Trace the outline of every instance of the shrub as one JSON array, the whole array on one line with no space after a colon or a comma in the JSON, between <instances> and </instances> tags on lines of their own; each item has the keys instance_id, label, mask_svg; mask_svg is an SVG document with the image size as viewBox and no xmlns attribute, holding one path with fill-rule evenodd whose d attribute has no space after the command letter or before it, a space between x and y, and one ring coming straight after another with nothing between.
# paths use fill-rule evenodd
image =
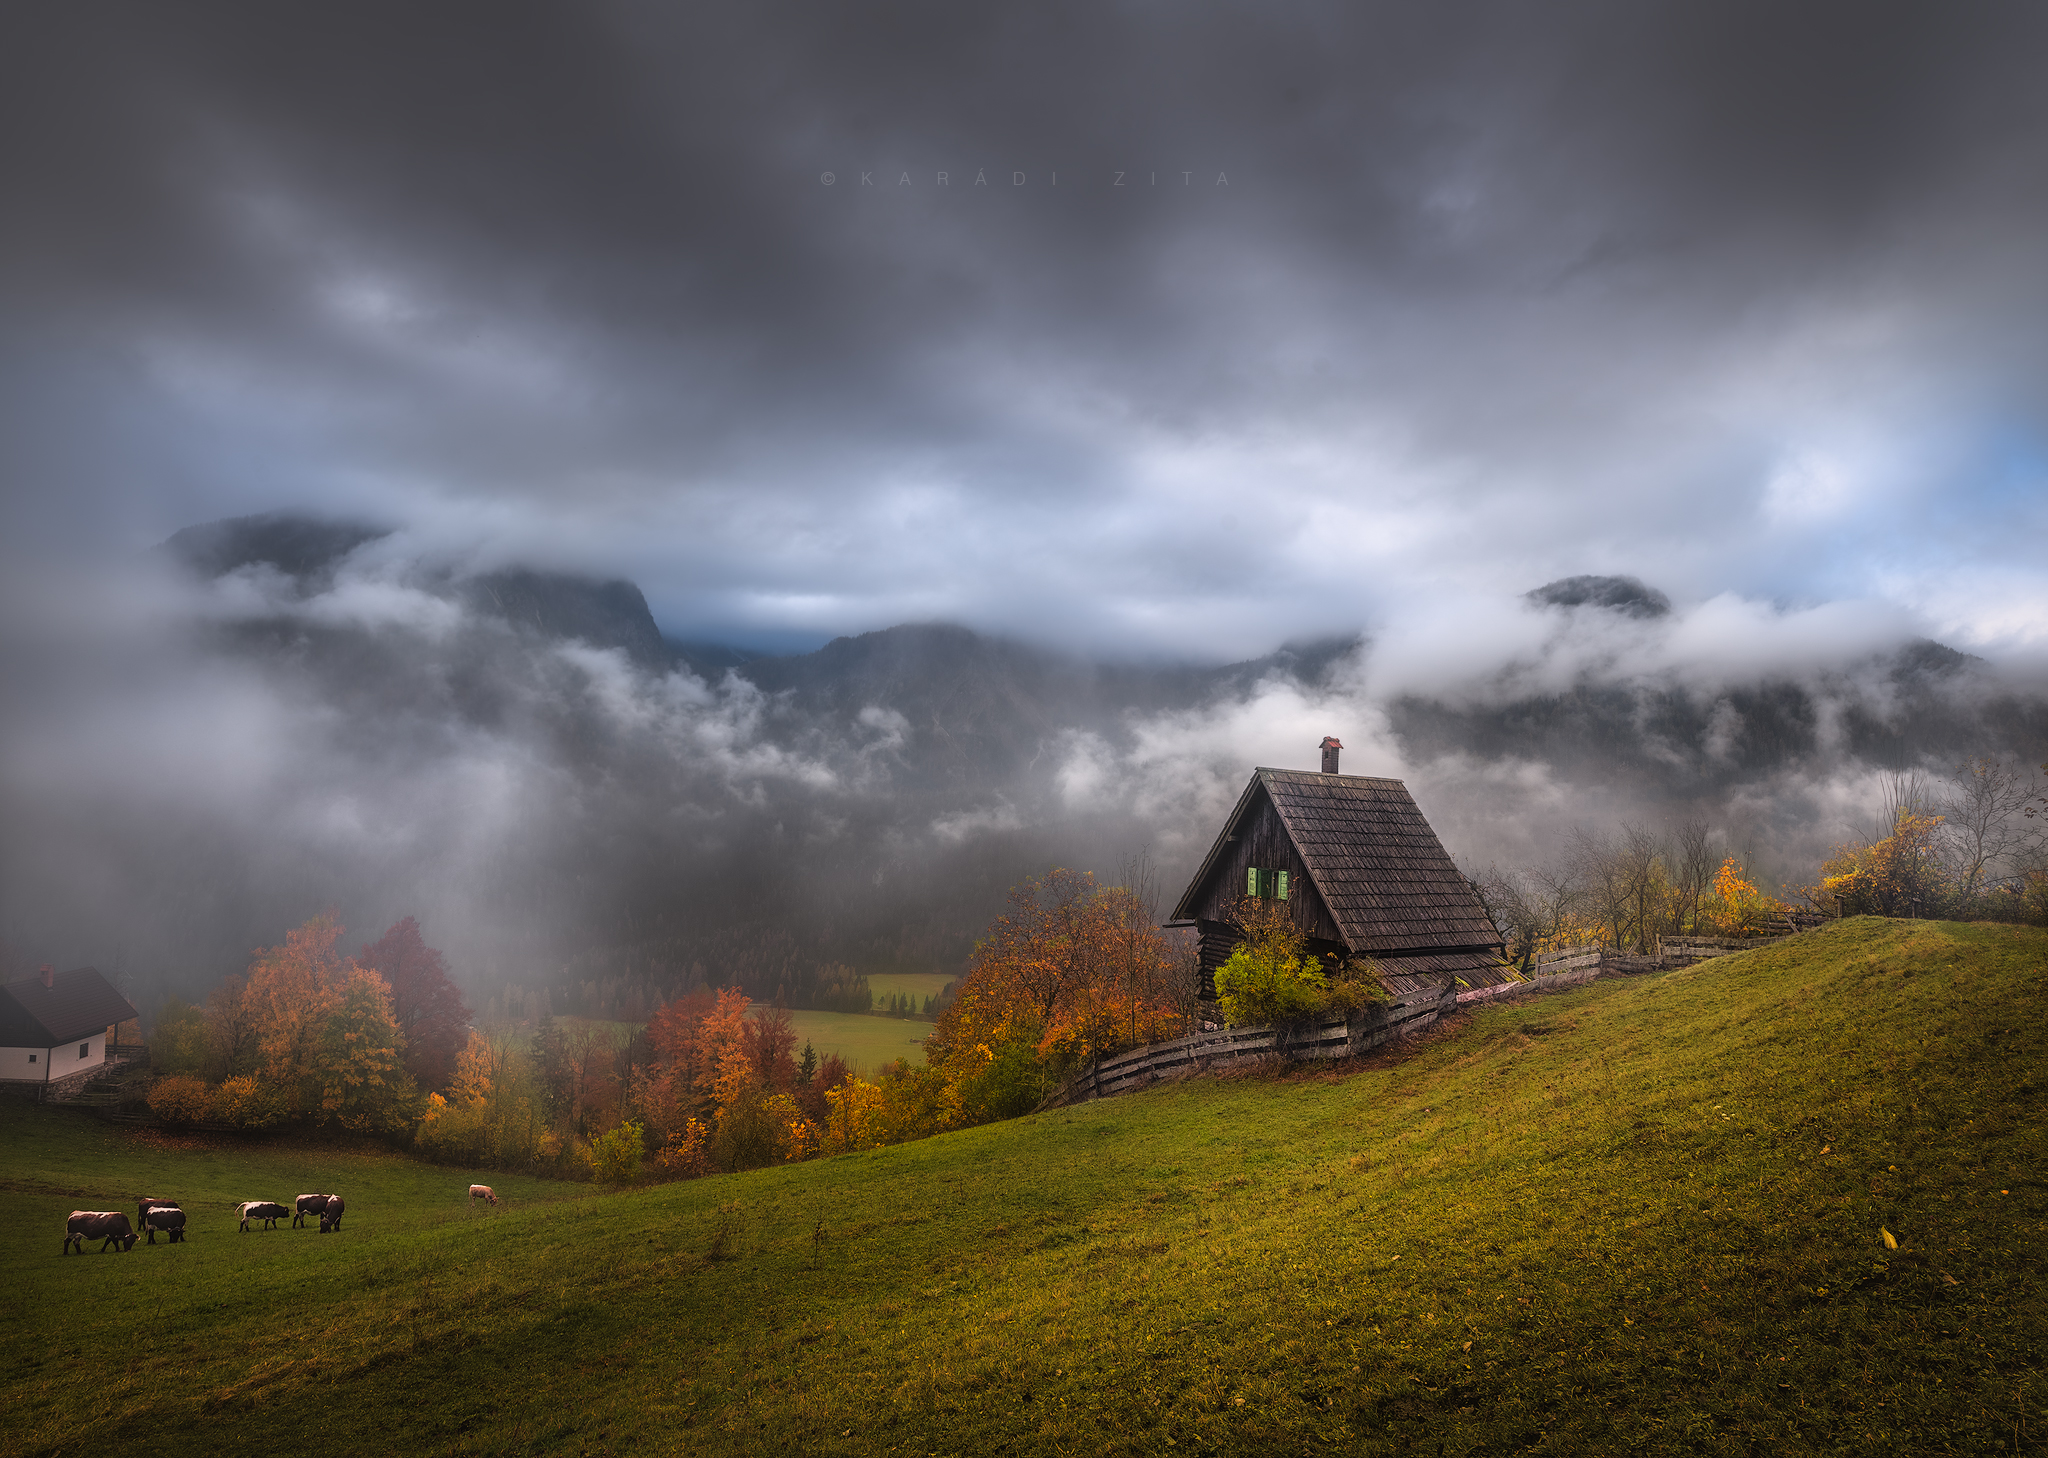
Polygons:
<instances>
[{"instance_id":1,"label":"shrub","mask_svg":"<svg viewBox=\"0 0 2048 1458\"><path fill-rule=\"evenodd\" d=\"M489 1130L482 1105L451 1101L438 1094L431 1094L415 1137L416 1148L426 1156L439 1162L472 1165L483 1163L488 1159Z\"/></svg>"},{"instance_id":2,"label":"shrub","mask_svg":"<svg viewBox=\"0 0 2048 1458\"><path fill-rule=\"evenodd\" d=\"M764 1167L778 1160L778 1130L776 1116L769 1106L769 1100L759 1089L747 1089L739 1092L732 1101L718 1110L709 1147L710 1158L719 1169L730 1172Z\"/></svg>"},{"instance_id":3,"label":"shrub","mask_svg":"<svg viewBox=\"0 0 2048 1458\"><path fill-rule=\"evenodd\" d=\"M637 1176L644 1149L642 1125L627 1120L594 1141L591 1147L591 1161L595 1177L598 1181L609 1184L621 1184L629 1182Z\"/></svg>"},{"instance_id":4,"label":"shrub","mask_svg":"<svg viewBox=\"0 0 2048 1458\"><path fill-rule=\"evenodd\" d=\"M1317 958L1285 955L1271 947L1258 947L1247 943L1239 945L1214 976L1220 1004L1227 1022L1233 1025L1278 1023L1301 1020L1324 1012L1330 986Z\"/></svg>"},{"instance_id":5,"label":"shrub","mask_svg":"<svg viewBox=\"0 0 2048 1458\"><path fill-rule=\"evenodd\" d=\"M187 1124L199 1122L209 1117L213 1101L212 1090L199 1078L187 1075L172 1075L157 1079L151 1086L147 1096L148 1106L157 1118L169 1124Z\"/></svg>"},{"instance_id":6,"label":"shrub","mask_svg":"<svg viewBox=\"0 0 2048 1458\"><path fill-rule=\"evenodd\" d=\"M228 1079L213 1092L212 1117L241 1129L258 1130L281 1124L289 1118L288 1103L282 1091L251 1075Z\"/></svg>"},{"instance_id":7,"label":"shrub","mask_svg":"<svg viewBox=\"0 0 2048 1458\"><path fill-rule=\"evenodd\" d=\"M963 1117L968 1123L1016 1117L1034 1110L1050 1091L1052 1082L1036 1057L1030 1041L1012 1040L990 1049L978 1045L972 1052L987 1055L978 1072L962 1079L958 1088Z\"/></svg>"},{"instance_id":8,"label":"shrub","mask_svg":"<svg viewBox=\"0 0 2048 1458\"><path fill-rule=\"evenodd\" d=\"M1306 949L1306 940L1285 904L1247 899L1240 907L1237 924L1246 936L1215 975L1218 999L1227 1022L1234 1025L1294 1022L1331 1013L1349 1013L1372 1002L1387 1000L1377 980L1378 968L1368 959L1354 959L1329 972Z\"/></svg>"}]
</instances>

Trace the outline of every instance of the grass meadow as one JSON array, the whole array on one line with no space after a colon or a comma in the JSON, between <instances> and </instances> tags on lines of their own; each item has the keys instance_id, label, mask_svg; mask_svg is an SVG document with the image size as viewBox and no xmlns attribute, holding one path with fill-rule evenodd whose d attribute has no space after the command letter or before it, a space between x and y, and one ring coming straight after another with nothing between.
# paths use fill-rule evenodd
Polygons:
<instances>
[{"instance_id":1,"label":"grass meadow","mask_svg":"<svg viewBox=\"0 0 2048 1458\"><path fill-rule=\"evenodd\" d=\"M789 1013L799 1052L806 1041L810 1042L820 1058L835 1053L857 1071L872 1077L878 1069L902 1056L917 1065L923 1062L922 1040L931 1033L934 1024L923 1020L810 1010L794 1010Z\"/></svg>"},{"instance_id":2,"label":"grass meadow","mask_svg":"<svg viewBox=\"0 0 2048 1458\"><path fill-rule=\"evenodd\" d=\"M10 1452L272 1453L316 1442L365 1453L580 1453L2025 1453L2048 1447L2042 1360L2048 1345L2048 1137L2048 932L1859 919L1736 957L1485 1010L1356 1068L1190 1082L894 1148L739 1176L617 1192L495 1177L509 1205L485 1216L461 1203L470 1172L288 1142L186 1148L58 1110L2 1104L5 1326L0 1442ZM187 1246L59 1257L64 1212L118 1206L145 1191L184 1199L196 1232ZM331 1186L349 1198L346 1231L236 1234L229 1205Z\"/></svg>"}]
</instances>

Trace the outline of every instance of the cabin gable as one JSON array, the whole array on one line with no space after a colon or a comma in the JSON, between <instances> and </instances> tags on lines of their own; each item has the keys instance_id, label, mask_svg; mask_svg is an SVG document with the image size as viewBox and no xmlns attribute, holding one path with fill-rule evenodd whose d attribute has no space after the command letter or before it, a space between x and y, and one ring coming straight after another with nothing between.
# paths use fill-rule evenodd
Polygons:
<instances>
[{"instance_id":1,"label":"cabin gable","mask_svg":"<svg viewBox=\"0 0 2048 1458\"><path fill-rule=\"evenodd\" d=\"M1197 927L1200 937L1201 998L1215 1000L1214 975L1241 938L1234 920L1254 869L1288 874L1288 904L1312 954L1333 962L1364 954L1378 961L1381 983L1395 994L1456 980L1470 986L1501 980L1499 931L1400 781L1337 774L1327 747L1323 773L1258 769L1173 914L1173 923Z\"/></svg>"},{"instance_id":2,"label":"cabin gable","mask_svg":"<svg viewBox=\"0 0 2048 1458\"><path fill-rule=\"evenodd\" d=\"M1248 874L1253 868L1288 873L1288 904L1295 913L1296 924L1311 938L1340 942L1342 934L1315 884L1313 875L1263 786L1259 786L1229 827L1197 886L1185 898L1176 918L1197 921L1231 922L1248 891Z\"/></svg>"}]
</instances>

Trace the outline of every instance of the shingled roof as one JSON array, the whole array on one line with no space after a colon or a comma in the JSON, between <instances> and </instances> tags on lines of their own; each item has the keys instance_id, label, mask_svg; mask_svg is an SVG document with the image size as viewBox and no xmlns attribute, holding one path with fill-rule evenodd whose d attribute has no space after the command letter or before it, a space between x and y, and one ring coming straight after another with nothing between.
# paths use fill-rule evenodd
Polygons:
<instances>
[{"instance_id":1,"label":"shingled roof","mask_svg":"<svg viewBox=\"0 0 2048 1458\"><path fill-rule=\"evenodd\" d=\"M1209 876L1263 789L1270 800L1347 945L1354 951L1382 956L1417 952L1492 951L1500 946L1500 934L1400 780L1259 767L1174 914L1175 921L1190 916Z\"/></svg>"},{"instance_id":2,"label":"shingled roof","mask_svg":"<svg viewBox=\"0 0 2048 1458\"><path fill-rule=\"evenodd\" d=\"M44 988L39 976L10 982L0 989L0 1046L46 1048L105 1031L108 1027L138 1017L136 1009L93 967L84 967L54 975L52 988Z\"/></svg>"}]
</instances>

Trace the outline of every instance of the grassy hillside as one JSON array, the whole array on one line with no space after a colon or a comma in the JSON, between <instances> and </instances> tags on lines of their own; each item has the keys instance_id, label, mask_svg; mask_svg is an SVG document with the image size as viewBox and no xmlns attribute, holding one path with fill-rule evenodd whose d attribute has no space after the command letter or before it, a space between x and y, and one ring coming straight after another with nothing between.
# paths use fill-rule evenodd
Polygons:
<instances>
[{"instance_id":1,"label":"grassy hillside","mask_svg":"<svg viewBox=\"0 0 2048 1458\"><path fill-rule=\"evenodd\" d=\"M623 1194L501 1180L515 1203L473 1220L460 1202L467 1176L390 1158L277 1148L183 1153L55 1111L4 1105L5 1437L13 1452L81 1452L147 1437L153 1452L279 1452L330 1431L359 1451L979 1453L2030 1452L2048 1440L2044 1094L2048 1096L2048 933L2000 927L1857 920L1743 956L1484 1012L1421 1046L1348 1075L1196 1082L850 1158ZM74 1205L113 1207L145 1186L204 1210L188 1247L60 1258L61 1216ZM350 1198L349 1230L236 1235L228 1204L333 1184Z\"/></svg>"}]
</instances>

